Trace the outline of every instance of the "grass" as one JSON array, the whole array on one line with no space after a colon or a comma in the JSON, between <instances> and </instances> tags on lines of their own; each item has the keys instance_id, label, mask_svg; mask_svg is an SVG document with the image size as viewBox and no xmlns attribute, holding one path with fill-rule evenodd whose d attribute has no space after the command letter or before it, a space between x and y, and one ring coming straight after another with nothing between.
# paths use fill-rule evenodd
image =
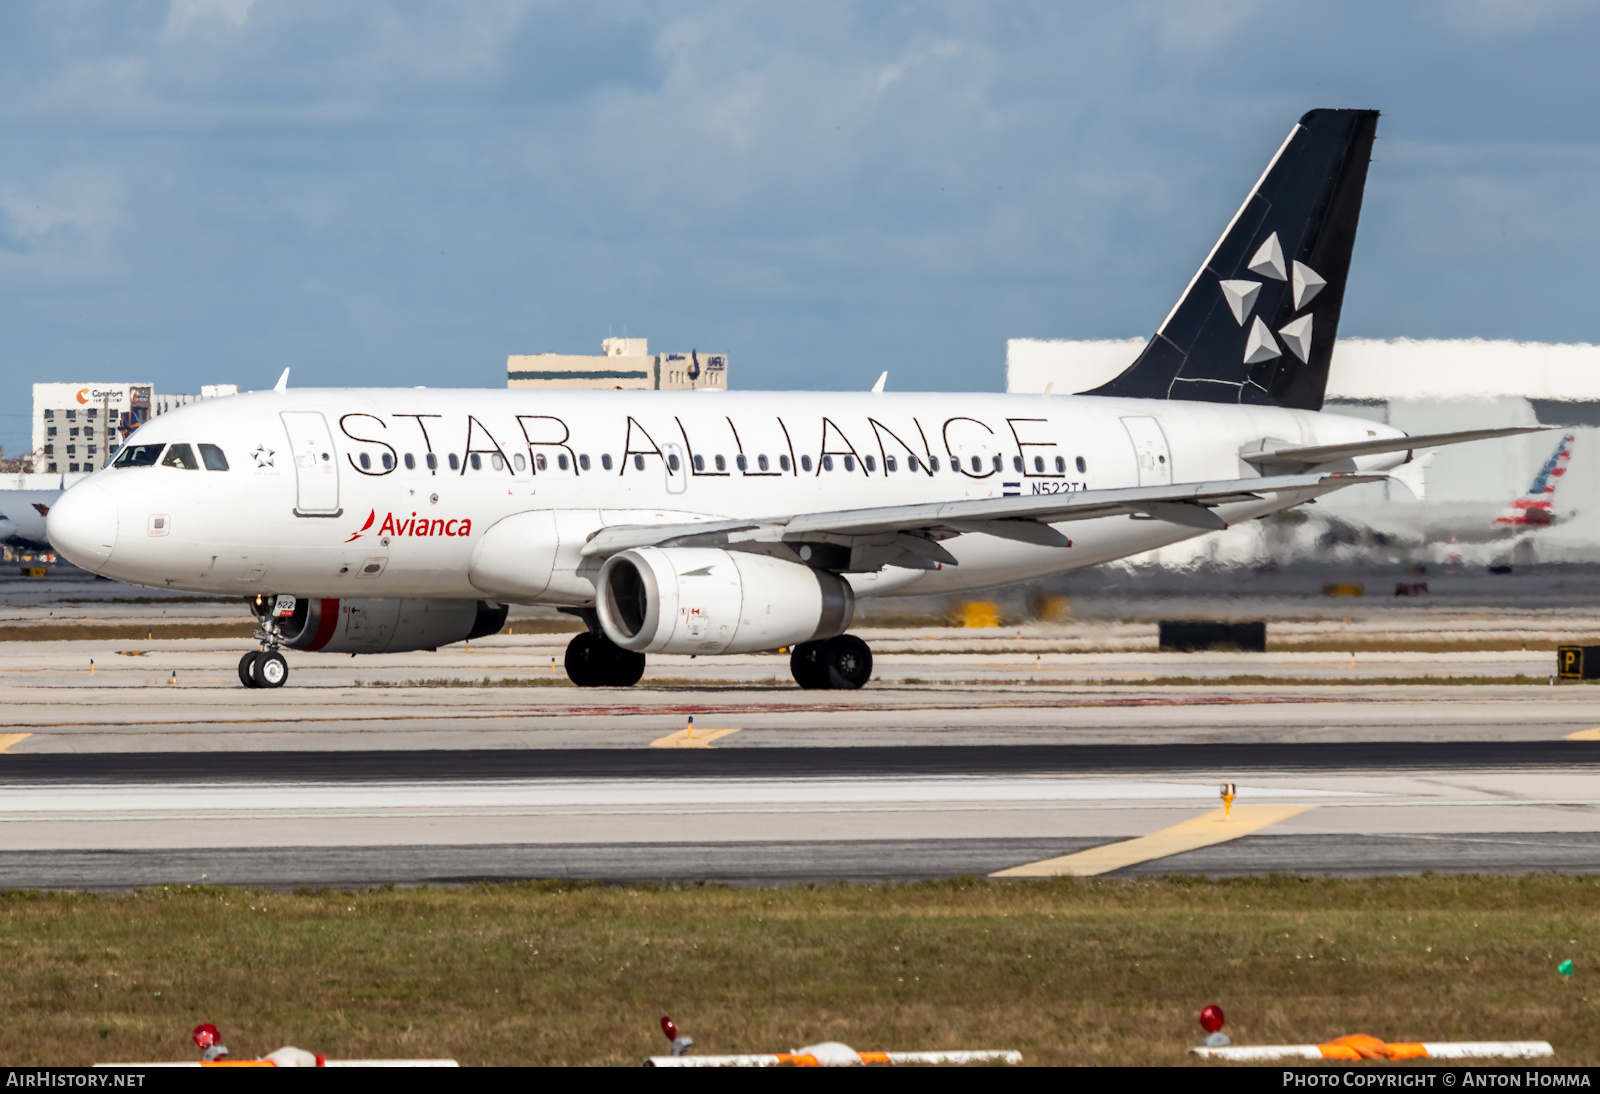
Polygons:
<instances>
[{"instance_id":1,"label":"grass","mask_svg":"<svg viewBox=\"0 0 1600 1094\"><path fill-rule=\"evenodd\" d=\"M600 887L568 882L350 892L276 892L171 887L121 895L0 893L1 1055L11 1066L193 1058L187 1032L199 1021L217 1022L236 1056L258 1055L288 1043L336 1056L452 1056L467 1064L631 1064L666 1047L655 1023L668 1012L704 1053L782 1050L829 1038L865 1048L1018 1048L1032 1064L1173 1064L1201 1037L1195 1014L1208 1002L1223 1005L1235 1043L1307 1043L1359 1031L1392 1040L1549 1039L1559 1065L1600 1064L1600 995L1589 996L1590 946L1600 939L1600 879L1536 876L1344 880L1266 879L997 883L963 880L902 886L759 889ZM1578 974L1560 978L1556 964L1574 958Z\"/></svg>"}]
</instances>

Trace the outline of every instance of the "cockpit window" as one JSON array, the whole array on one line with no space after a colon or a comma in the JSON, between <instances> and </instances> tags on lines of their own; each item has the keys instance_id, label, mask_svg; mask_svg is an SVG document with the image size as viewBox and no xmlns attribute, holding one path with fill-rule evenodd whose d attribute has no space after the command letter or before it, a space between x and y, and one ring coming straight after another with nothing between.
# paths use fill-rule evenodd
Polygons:
<instances>
[{"instance_id":1,"label":"cockpit window","mask_svg":"<svg viewBox=\"0 0 1600 1094\"><path fill-rule=\"evenodd\" d=\"M194 456L193 450L189 444L173 444L168 447L166 455L161 462L162 466L186 470L195 470L200 467Z\"/></svg>"},{"instance_id":2,"label":"cockpit window","mask_svg":"<svg viewBox=\"0 0 1600 1094\"><path fill-rule=\"evenodd\" d=\"M202 443L198 446L205 468L211 471L229 471L229 465L225 455L219 447L212 444Z\"/></svg>"},{"instance_id":3,"label":"cockpit window","mask_svg":"<svg viewBox=\"0 0 1600 1094\"><path fill-rule=\"evenodd\" d=\"M140 444L125 446L114 462L115 467L144 467L154 465L160 456L164 446L160 444Z\"/></svg>"}]
</instances>

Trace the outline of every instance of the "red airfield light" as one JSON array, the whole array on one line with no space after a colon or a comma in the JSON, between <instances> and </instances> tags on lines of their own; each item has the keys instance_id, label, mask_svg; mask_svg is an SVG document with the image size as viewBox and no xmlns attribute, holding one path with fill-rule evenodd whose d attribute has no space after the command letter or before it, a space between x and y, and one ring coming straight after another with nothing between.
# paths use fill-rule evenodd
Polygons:
<instances>
[{"instance_id":1,"label":"red airfield light","mask_svg":"<svg viewBox=\"0 0 1600 1094\"><path fill-rule=\"evenodd\" d=\"M1203 1008L1200 1013L1199 1020L1202 1027L1207 1033L1215 1033L1223 1028L1225 1021L1225 1016L1221 1007L1214 1004L1210 1004Z\"/></svg>"},{"instance_id":2,"label":"red airfield light","mask_svg":"<svg viewBox=\"0 0 1600 1094\"><path fill-rule=\"evenodd\" d=\"M218 1028L213 1024L208 1022L196 1026L192 1032L192 1039L196 1046L203 1050L219 1044L221 1040Z\"/></svg>"},{"instance_id":3,"label":"red airfield light","mask_svg":"<svg viewBox=\"0 0 1600 1094\"><path fill-rule=\"evenodd\" d=\"M678 1032L674 1022L669 1016L663 1015L660 1020L660 1024L663 1032L669 1041L675 1041L678 1036Z\"/></svg>"}]
</instances>

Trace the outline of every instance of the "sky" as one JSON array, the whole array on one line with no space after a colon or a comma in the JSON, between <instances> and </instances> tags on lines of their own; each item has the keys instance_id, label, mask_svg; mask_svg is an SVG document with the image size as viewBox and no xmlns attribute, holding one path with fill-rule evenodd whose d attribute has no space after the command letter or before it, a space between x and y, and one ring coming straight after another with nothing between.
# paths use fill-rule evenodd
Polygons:
<instances>
[{"instance_id":1,"label":"sky","mask_svg":"<svg viewBox=\"0 0 1600 1094\"><path fill-rule=\"evenodd\" d=\"M14 0L0 6L0 446L24 451L33 381L152 381L160 392L195 392L206 382L266 388L289 366L294 386L503 386L508 353L598 353L606 335L648 336L652 349L729 353L732 388L866 389L884 369L895 390L1002 390L1006 339L1146 337L1162 318L1297 117L1314 106L1383 110L1340 334L1599 342L1600 175L1600 4L1561 0L1292 3L1249 0L775 3L282 0Z\"/></svg>"}]
</instances>

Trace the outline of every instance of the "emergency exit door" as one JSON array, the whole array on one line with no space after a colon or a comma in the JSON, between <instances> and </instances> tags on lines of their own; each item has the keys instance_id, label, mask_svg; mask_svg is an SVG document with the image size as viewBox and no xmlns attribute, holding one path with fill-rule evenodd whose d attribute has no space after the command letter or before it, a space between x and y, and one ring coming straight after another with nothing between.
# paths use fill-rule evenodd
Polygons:
<instances>
[{"instance_id":1,"label":"emergency exit door","mask_svg":"<svg viewBox=\"0 0 1600 1094\"><path fill-rule=\"evenodd\" d=\"M297 485L296 516L337 516L340 512L339 499L338 466L330 430L324 417L319 411L280 412L289 441L289 450L294 463Z\"/></svg>"},{"instance_id":2,"label":"emergency exit door","mask_svg":"<svg viewBox=\"0 0 1600 1094\"><path fill-rule=\"evenodd\" d=\"M1141 416L1121 418L1131 440L1136 461L1139 486L1155 486L1170 485L1173 480L1171 461L1166 439L1158 421L1154 417Z\"/></svg>"}]
</instances>

